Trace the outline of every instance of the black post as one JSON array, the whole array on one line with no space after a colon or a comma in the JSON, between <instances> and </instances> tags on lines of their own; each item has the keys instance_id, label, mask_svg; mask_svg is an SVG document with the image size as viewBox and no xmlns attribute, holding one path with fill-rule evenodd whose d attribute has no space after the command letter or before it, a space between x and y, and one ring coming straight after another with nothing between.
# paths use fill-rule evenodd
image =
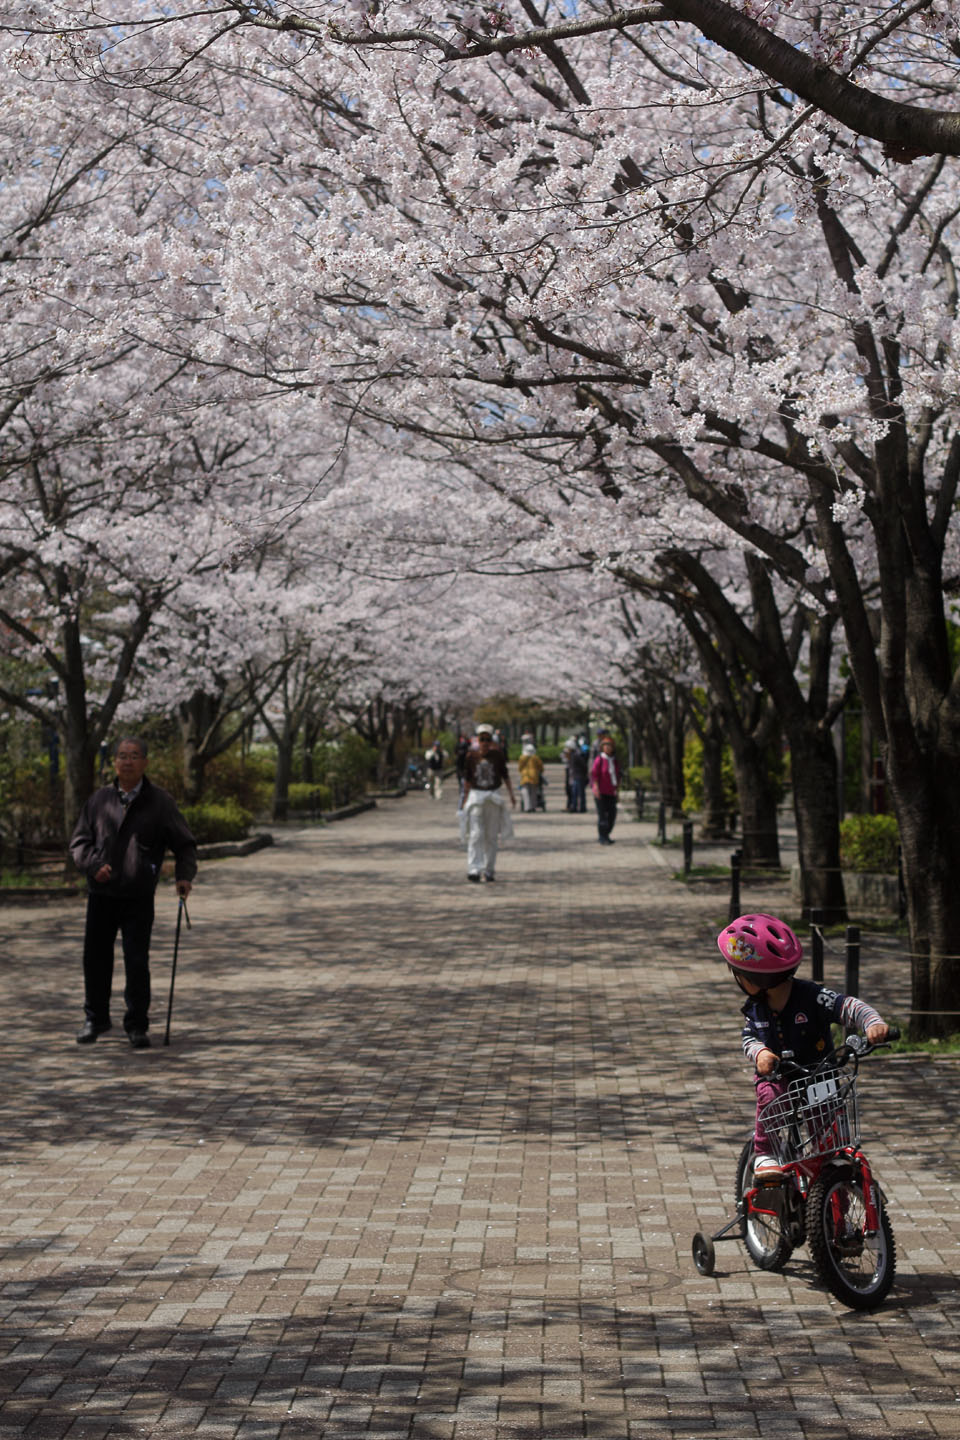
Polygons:
<instances>
[{"instance_id":1,"label":"black post","mask_svg":"<svg viewBox=\"0 0 960 1440\"><path fill-rule=\"evenodd\" d=\"M824 978L824 951L822 931L823 917L823 911L819 909L810 909L811 939L812 978L815 982L822 983Z\"/></svg>"},{"instance_id":2,"label":"black post","mask_svg":"<svg viewBox=\"0 0 960 1440\"><path fill-rule=\"evenodd\" d=\"M845 990L848 995L856 996L859 990L860 976L860 930L858 926L848 925L846 931L846 957Z\"/></svg>"},{"instance_id":3,"label":"black post","mask_svg":"<svg viewBox=\"0 0 960 1440\"><path fill-rule=\"evenodd\" d=\"M638 820L642 822L644 818L645 798L645 787L639 782L635 788L635 796Z\"/></svg>"},{"instance_id":4,"label":"black post","mask_svg":"<svg viewBox=\"0 0 960 1440\"><path fill-rule=\"evenodd\" d=\"M742 857L742 851L738 849L730 855L731 879L731 892L728 922L731 923L741 914L740 888Z\"/></svg>"},{"instance_id":5,"label":"black post","mask_svg":"<svg viewBox=\"0 0 960 1440\"><path fill-rule=\"evenodd\" d=\"M692 867L693 849L693 822L689 819L684 819L682 826L684 865L684 876L689 876Z\"/></svg>"},{"instance_id":6,"label":"black post","mask_svg":"<svg viewBox=\"0 0 960 1440\"><path fill-rule=\"evenodd\" d=\"M661 799L658 810L658 841L665 844L667 839L666 828L666 803Z\"/></svg>"}]
</instances>

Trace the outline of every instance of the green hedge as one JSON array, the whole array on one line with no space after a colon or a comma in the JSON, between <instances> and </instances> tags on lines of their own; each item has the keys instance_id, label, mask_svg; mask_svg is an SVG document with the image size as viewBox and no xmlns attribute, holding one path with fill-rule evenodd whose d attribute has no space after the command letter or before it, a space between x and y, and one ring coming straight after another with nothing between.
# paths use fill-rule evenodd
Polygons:
<instances>
[{"instance_id":1,"label":"green hedge","mask_svg":"<svg viewBox=\"0 0 960 1440\"><path fill-rule=\"evenodd\" d=\"M549 743L535 745L537 753L544 763L557 762L561 760L563 747ZM515 762L522 753L522 744L518 742L508 744L507 751L508 759Z\"/></svg>"},{"instance_id":2,"label":"green hedge","mask_svg":"<svg viewBox=\"0 0 960 1440\"><path fill-rule=\"evenodd\" d=\"M205 802L182 808L182 813L198 844L205 844L244 839L253 818L252 813L242 807L235 801L228 799L223 801Z\"/></svg>"},{"instance_id":3,"label":"green hedge","mask_svg":"<svg viewBox=\"0 0 960 1440\"><path fill-rule=\"evenodd\" d=\"M333 794L330 786L318 783L296 782L288 786L288 803L290 811L307 811L314 812L331 810L333 806Z\"/></svg>"},{"instance_id":4,"label":"green hedge","mask_svg":"<svg viewBox=\"0 0 960 1440\"><path fill-rule=\"evenodd\" d=\"M883 814L879 815L853 815L840 822L840 840L841 862L843 867L855 871L873 871L896 873L898 866L898 852L899 834L895 816Z\"/></svg>"}]
</instances>

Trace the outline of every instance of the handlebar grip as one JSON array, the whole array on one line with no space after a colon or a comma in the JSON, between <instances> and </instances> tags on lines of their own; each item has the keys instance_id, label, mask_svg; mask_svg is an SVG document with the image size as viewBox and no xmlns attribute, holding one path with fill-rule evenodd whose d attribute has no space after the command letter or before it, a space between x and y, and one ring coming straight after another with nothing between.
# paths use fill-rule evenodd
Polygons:
<instances>
[{"instance_id":1,"label":"handlebar grip","mask_svg":"<svg viewBox=\"0 0 960 1440\"><path fill-rule=\"evenodd\" d=\"M888 1027L888 1035L887 1037L888 1041L895 1041L901 1038L901 1031L899 1027L892 1025Z\"/></svg>"}]
</instances>

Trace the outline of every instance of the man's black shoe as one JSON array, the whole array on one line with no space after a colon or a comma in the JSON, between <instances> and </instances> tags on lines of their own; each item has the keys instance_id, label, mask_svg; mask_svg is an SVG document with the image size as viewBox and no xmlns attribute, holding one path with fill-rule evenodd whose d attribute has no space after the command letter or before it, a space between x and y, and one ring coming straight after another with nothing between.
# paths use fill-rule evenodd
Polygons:
<instances>
[{"instance_id":1,"label":"man's black shoe","mask_svg":"<svg viewBox=\"0 0 960 1440\"><path fill-rule=\"evenodd\" d=\"M144 1030L132 1029L128 1032L128 1039L133 1049L141 1049L150 1048L151 1043L148 1035Z\"/></svg>"},{"instance_id":2,"label":"man's black shoe","mask_svg":"<svg viewBox=\"0 0 960 1440\"><path fill-rule=\"evenodd\" d=\"M88 1018L76 1036L77 1044L91 1044L95 1042L100 1034L104 1033L112 1028L112 1024L100 1025Z\"/></svg>"}]
</instances>

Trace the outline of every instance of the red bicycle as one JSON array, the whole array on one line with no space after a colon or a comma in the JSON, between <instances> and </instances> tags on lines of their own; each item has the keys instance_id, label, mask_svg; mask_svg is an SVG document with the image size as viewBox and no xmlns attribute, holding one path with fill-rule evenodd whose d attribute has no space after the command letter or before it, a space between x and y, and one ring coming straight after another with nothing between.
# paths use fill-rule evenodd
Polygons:
<instances>
[{"instance_id":1,"label":"red bicycle","mask_svg":"<svg viewBox=\"0 0 960 1440\"><path fill-rule=\"evenodd\" d=\"M715 1243L727 1239L742 1239L754 1264L763 1270L781 1271L795 1249L806 1241L817 1274L826 1287L844 1304L859 1311L880 1305L890 1290L895 1273L895 1242L883 1195L860 1143L857 1084L860 1061L880 1047L854 1036L812 1067L799 1066L788 1055L782 1058L774 1077L786 1082L786 1090L762 1109L762 1119L783 1172L773 1184L754 1177L754 1148L752 1136L743 1146L735 1176L736 1215L712 1237L699 1232L693 1239L693 1261L700 1274L711 1275L715 1268ZM891 1027L887 1041L898 1038L899 1031Z\"/></svg>"}]
</instances>

